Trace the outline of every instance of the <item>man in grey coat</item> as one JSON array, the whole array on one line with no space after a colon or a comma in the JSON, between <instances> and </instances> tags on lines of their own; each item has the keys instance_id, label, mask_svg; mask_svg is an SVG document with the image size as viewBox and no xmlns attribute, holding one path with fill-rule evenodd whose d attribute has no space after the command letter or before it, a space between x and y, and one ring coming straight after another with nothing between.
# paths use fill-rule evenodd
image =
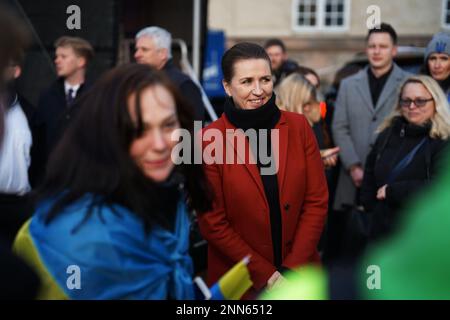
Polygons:
<instances>
[{"instance_id":1,"label":"man in grey coat","mask_svg":"<svg viewBox=\"0 0 450 320\"><path fill-rule=\"evenodd\" d=\"M397 53L397 36L395 30L388 24L382 23L378 28L370 29L367 38L366 52L369 62L368 66L354 75L343 80L337 97L334 117L332 125L332 131L336 145L340 147L341 166L334 204L334 210L343 210L348 206L355 205L356 191L361 185L363 179L365 160L377 135L375 131L388 114L393 110L399 86L408 74L398 67L393 60Z\"/></svg>"}]
</instances>

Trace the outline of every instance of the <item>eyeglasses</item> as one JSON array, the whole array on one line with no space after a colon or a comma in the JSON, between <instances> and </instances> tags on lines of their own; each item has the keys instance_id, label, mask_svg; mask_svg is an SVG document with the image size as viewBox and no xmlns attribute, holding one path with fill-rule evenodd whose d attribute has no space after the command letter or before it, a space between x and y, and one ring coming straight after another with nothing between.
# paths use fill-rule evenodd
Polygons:
<instances>
[{"instance_id":1,"label":"eyeglasses","mask_svg":"<svg viewBox=\"0 0 450 320\"><path fill-rule=\"evenodd\" d=\"M412 102L415 106L419 108L424 107L429 101L433 101L433 98L427 99L423 99L419 98L414 100L410 99L400 99L399 103L402 108L409 108Z\"/></svg>"}]
</instances>

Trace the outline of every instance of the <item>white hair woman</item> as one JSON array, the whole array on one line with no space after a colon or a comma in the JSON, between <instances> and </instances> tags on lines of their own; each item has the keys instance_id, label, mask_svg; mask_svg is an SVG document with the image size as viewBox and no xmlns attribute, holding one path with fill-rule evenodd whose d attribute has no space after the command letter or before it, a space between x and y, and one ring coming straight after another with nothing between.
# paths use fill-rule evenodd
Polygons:
<instances>
[{"instance_id":1,"label":"white hair woman","mask_svg":"<svg viewBox=\"0 0 450 320\"><path fill-rule=\"evenodd\" d=\"M436 81L428 76L421 75L408 77L401 87L395 108L392 113L382 124L378 130L380 134L374 146L367 159L361 193L361 201L366 211L372 212L372 220L370 238L374 239L387 234L393 230L398 219L397 214L407 201L419 192L436 177L439 172L439 161L444 153L450 133L450 116L449 107L446 97Z\"/></svg>"}]
</instances>

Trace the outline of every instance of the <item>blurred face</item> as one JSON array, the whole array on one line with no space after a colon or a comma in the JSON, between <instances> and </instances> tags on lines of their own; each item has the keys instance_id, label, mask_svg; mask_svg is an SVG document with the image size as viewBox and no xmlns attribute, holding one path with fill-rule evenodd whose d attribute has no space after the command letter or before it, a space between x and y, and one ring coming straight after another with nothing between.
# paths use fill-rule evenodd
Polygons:
<instances>
[{"instance_id":1,"label":"blurred face","mask_svg":"<svg viewBox=\"0 0 450 320\"><path fill-rule=\"evenodd\" d=\"M134 57L137 63L142 64L146 64L152 66L158 70L163 68L167 60L168 56L167 50L162 48L157 48L152 37L143 36L136 40Z\"/></svg>"},{"instance_id":2,"label":"blurred face","mask_svg":"<svg viewBox=\"0 0 450 320\"><path fill-rule=\"evenodd\" d=\"M68 78L68 77L72 76L85 67L86 63L85 59L83 57L77 56L75 52L72 47L57 47L55 55L55 65L58 77Z\"/></svg>"},{"instance_id":3,"label":"blurred face","mask_svg":"<svg viewBox=\"0 0 450 320\"><path fill-rule=\"evenodd\" d=\"M177 117L175 101L170 92L164 87L160 85L147 88L142 92L140 101L142 117L144 129L142 136L133 140L129 149L129 154L146 177L156 182L164 182L169 176L174 167L174 164L171 159L171 151L178 141L172 141L171 136L174 130L181 128ZM133 121L137 121L135 110L135 93L129 97L128 102L129 113Z\"/></svg>"},{"instance_id":4,"label":"blurred face","mask_svg":"<svg viewBox=\"0 0 450 320\"><path fill-rule=\"evenodd\" d=\"M368 40L366 51L367 55L370 65L373 69L389 69L392 63L393 59L397 53L397 48L394 44L393 41L388 33L383 32L381 33L372 33Z\"/></svg>"},{"instance_id":5,"label":"blurred face","mask_svg":"<svg viewBox=\"0 0 450 320\"><path fill-rule=\"evenodd\" d=\"M263 59L247 59L237 61L234 65L234 74L230 83L224 81L223 83L226 93L233 98L234 103L237 108L244 109L256 109L268 102L272 95L273 91L273 85L270 67L268 62Z\"/></svg>"},{"instance_id":6,"label":"blurred face","mask_svg":"<svg viewBox=\"0 0 450 320\"><path fill-rule=\"evenodd\" d=\"M273 70L278 70L282 65L287 58L287 56L280 46L275 46L275 45L269 47L265 49L270 58L271 62L271 66Z\"/></svg>"},{"instance_id":7,"label":"blurred face","mask_svg":"<svg viewBox=\"0 0 450 320\"><path fill-rule=\"evenodd\" d=\"M400 102L401 112L405 119L410 123L417 125L423 125L434 116L435 110L435 104L433 99L431 95L424 85L420 83L407 83L403 89ZM416 101L413 104L412 101Z\"/></svg>"},{"instance_id":8,"label":"blurred face","mask_svg":"<svg viewBox=\"0 0 450 320\"><path fill-rule=\"evenodd\" d=\"M303 106L303 113L304 115L307 119L311 126L319 122L321 118L321 114L320 103L316 101L313 101L308 103Z\"/></svg>"},{"instance_id":9,"label":"blurred face","mask_svg":"<svg viewBox=\"0 0 450 320\"><path fill-rule=\"evenodd\" d=\"M439 81L445 80L449 77L450 73L450 58L447 54L443 53L433 53L429 56L428 61L428 67L430 71L431 76L436 80Z\"/></svg>"}]
</instances>

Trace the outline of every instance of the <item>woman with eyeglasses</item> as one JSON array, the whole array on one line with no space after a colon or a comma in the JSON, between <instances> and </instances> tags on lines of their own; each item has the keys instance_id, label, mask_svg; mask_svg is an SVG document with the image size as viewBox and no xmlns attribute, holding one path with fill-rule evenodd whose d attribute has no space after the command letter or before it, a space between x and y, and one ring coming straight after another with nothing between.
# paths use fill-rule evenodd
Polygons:
<instances>
[{"instance_id":1,"label":"woman with eyeglasses","mask_svg":"<svg viewBox=\"0 0 450 320\"><path fill-rule=\"evenodd\" d=\"M378 130L380 134L367 158L361 193L361 201L365 211L371 213L370 233L369 240L373 240L388 234L395 229L395 224L398 219L397 214L409 200L416 196L422 189L434 179L439 170L439 161L444 153L450 133L450 116L449 107L446 97L436 81L428 76L421 75L408 77L401 87L398 102L391 115L387 117Z\"/></svg>"}]
</instances>

